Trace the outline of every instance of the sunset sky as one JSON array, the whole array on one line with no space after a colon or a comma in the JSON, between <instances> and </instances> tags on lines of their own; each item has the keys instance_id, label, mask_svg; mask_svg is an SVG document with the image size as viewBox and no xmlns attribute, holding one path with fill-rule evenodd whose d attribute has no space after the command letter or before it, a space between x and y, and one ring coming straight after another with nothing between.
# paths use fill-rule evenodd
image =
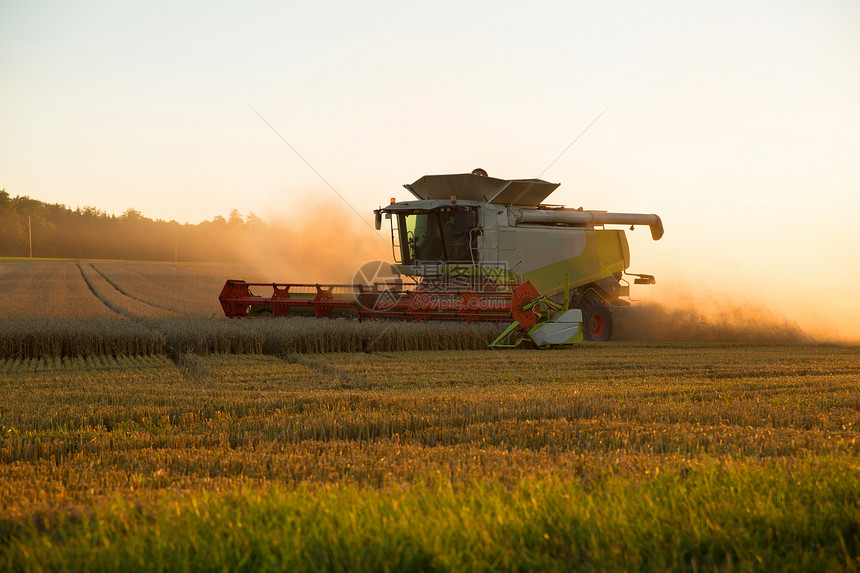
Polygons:
<instances>
[{"instance_id":1,"label":"sunset sky","mask_svg":"<svg viewBox=\"0 0 860 573\"><path fill-rule=\"evenodd\" d=\"M459 2L401 3L54 2L6 0L0 6L0 189L70 206L94 206L116 215L133 206L148 217L197 222L237 209L269 218L298 218L311 205L340 204L340 199L256 114L263 116L368 221L374 207L409 195L401 186L425 174L466 172L478 166L501 178L537 177L590 122L607 111L541 178L562 184L549 200L575 207L660 214L666 237L655 244L645 228L629 233L634 271L657 274L656 294L700 293L714 299L764 304L803 324L860 339L860 3L855 0L706 2ZM348 208L340 214L361 224Z\"/></svg>"}]
</instances>

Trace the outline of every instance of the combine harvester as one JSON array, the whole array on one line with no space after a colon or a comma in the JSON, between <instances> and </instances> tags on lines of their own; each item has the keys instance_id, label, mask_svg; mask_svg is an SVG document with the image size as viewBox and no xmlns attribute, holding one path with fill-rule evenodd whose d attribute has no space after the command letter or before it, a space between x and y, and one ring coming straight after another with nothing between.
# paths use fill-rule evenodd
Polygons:
<instances>
[{"instance_id":1,"label":"combine harvester","mask_svg":"<svg viewBox=\"0 0 860 573\"><path fill-rule=\"evenodd\" d=\"M262 283L228 280L219 297L226 317L307 315L322 318L384 319L510 323L507 329L492 343L492 347L514 347L526 340L540 347L575 343L584 339L601 341L610 339L613 322L611 311L630 306L628 276L634 277L634 284L655 284L652 275L626 273L630 256L625 230L604 228L608 225L648 225L654 241L663 237L662 221L657 215L591 211L541 203L560 185L538 179L504 180L490 177L480 168L467 174L427 175L405 187L417 198L413 201L395 202L374 211L377 231L385 218L390 221L395 264L379 263L374 267L360 269L353 284L328 285L314 284ZM268 297L252 293L266 290Z\"/></svg>"}]
</instances>

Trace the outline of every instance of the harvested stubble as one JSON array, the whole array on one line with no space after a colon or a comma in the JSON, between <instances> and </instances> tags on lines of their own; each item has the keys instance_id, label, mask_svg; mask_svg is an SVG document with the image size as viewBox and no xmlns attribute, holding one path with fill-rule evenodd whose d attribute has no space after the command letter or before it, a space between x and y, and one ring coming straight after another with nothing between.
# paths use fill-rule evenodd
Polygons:
<instances>
[{"instance_id":1,"label":"harvested stubble","mask_svg":"<svg viewBox=\"0 0 860 573\"><path fill-rule=\"evenodd\" d=\"M16 261L14 262L0 262L3 272L0 276L0 318L6 319L59 317L66 318L116 318L118 315L99 300L87 285L74 261Z\"/></svg>"},{"instance_id":2,"label":"harvested stubble","mask_svg":"<svg viewBox=\"0 0 860 573\"><path fill-rule=\"evenodd\" d=\"M162 263L87 261L3 260L0 266L0 318L31 317L35 318L64 317L94 318L120 315L147 318L174 316L199 317L222 314L217 296L227 278L243 278L249 280L262 280L258 272L248 267L222 264Z\"/></svg>"},{"instance_id":3,"label":"harvested stubble","mask_svg":"<svg viewBox=\"0 0 860 573\"><path fill-rule=\"evenodd\" d=\"M94 264L90 263L89 267L94 270L118 292L127 297L152 307L168 312L170 317L180 313L160 301L149 300L138 295L124 288ZM147 277L142 277L145 281Z\"/></svg>"},{"instance_id":4,"label":"harvested stubble","mask_svg":"<svg viewBox=\"0 0 860 573\"><path fill-rule=\"evenodd\" d=\"M628 346L594 346L582 352L433 353L328 355L296 364L265 356L213 356L200 360L207 373L191 381L165 360L132 361L125 376L99 370L76 372L63 367L29 381L24 374L4 389L10 402L0 413L0 421L15 432L0 436L3 462L34 461L59 455L86 433L85 457L69 460L69 464L116 461L135 452L133 467L116 466L116 471L156 472L159 467L215 477L248 476L319 481L350 479L413 481L421 475L419 457L452 458L463 472L490 473L499 480L509 471L549 475L557 471L589 471L589 464L617 470L630 466L632 474L648 468L655 459L683 461L703 457L760 459L814 455L860 456L857 350L821 347L729 347L666 348ZM386 448L395 448L384 465L378 463ZM161 371L141 370L140 364L163 367Z\"/></svg>"},{"instance_id":5,"label":"harvested stubble","mask_svg":"<svg viewBox=\"0 0 860 573\"><path fill-rule=\"evenodd\" d=\"M0 374L11 376L17 376L47 373L55 374L59 371L69 373L91 371L119 371L131 369L148 370L146 369L171 367L172 363L165 356L157 354L119 355L89 355L75 357L45 356L40 358L20 359L12 358L0 359Z\"/></svg>"},{"instance_id":6,"label":"harvested stubble","mask_svg":"<svg viewBox=\"0 0 860 573\"><path fill-rule=\"evenodd\" d=\"M80 272L90 289L106 306L123 316L133 319L149 319L176 316L176 312L155 306L131 297L124 293L108 280L93 267L91 263L82 262L77 264Z\"/></svg>"},{"instance_id":7,"label":"harvested stubble","mask_svg":"<svg viewBox=\"0 0 860 573\"><path fill-rule=\"evenodd\" d=\"M136 262L98 262L93 263L93 267L111 282L117 289L131 297L151 305L172 311L186 317L204 317L214 314L220 316L222 312L217 296L224 284L226 278L257 276L245 268L238 268L226 265L214 265L210 266L187 264Z\"/></svg>"},{"instance_id":8,"label":"harvested stubble","mask_svg":"<svg viewBox=\"0 0 860 573\"><path fill-rule=\"evenodd\" d=\"M51 357L78 357L100 355L118 356L159 354L164 352L164 336L136 322L115 318L111 319L30 319L4 320L0 335L0 358L21 360Z\"/></svg>"}]
</instances>

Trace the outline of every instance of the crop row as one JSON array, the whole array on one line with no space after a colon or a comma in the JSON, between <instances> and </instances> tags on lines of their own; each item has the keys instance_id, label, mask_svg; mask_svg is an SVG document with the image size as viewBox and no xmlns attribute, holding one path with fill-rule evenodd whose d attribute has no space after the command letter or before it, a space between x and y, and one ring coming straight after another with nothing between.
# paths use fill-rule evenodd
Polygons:
<instances>
[{"instance_id":1,"label":"crop row","mask_svg":"<svg viewBox=\"0 0 860 573\"><path fill-rule=\"evenodd\" d=\"M135 322L118 319L8 319L3 321L0 333L0 359L10 359L24 360L48 358L69 358L89 356L144 355L164 353L165 339L161 334Z\"/></svg>"},{"instance_id":2,"label":"crop row","mask_svg":"<svg viewBox=\"0 0 860 573\"><path fill-rule=\"evenodd\" d=\"M0 327L0 359L16 359L20 360L90 356L146 355L167 353L176 356L187 353L202 354L268 354L279 355L301 353L398 351L408 350L457 350L484 349L499 332L499 328L491 325L479 325L395 322L357 322L295 318L234 321L197 319L156 319L141 321L114 319L8 319Z\"/></svg>"}]
</instances>

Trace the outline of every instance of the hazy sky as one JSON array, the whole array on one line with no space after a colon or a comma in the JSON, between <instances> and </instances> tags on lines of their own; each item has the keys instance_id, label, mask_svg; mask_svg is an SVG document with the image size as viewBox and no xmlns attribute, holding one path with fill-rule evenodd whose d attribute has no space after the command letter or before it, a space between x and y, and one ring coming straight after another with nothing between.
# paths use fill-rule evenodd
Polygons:
<instances>
[{"instance_id":1,"label":"hazy sky","mask_svg":"<svg viewBox=\"0 0 860 573\"><path fill-rule=\"evenodd\" d=\"M256 114L255 109L361 213L408 193L399 186L430 173L465 172L479 166L501 178L535 177L605 108L604 116L542 178L562 184L551 201L594 209L659 213L664 219L666 238L654 244L645 229L630 233L634 272L654 272L663 291L708 288L731 299L776 297L782 312L860 336L860 230L860 4L857 0L674 2L389 3L53 2L3 0L0 6L0 185L10 193L74 206L93 206L118 214L132 206L151 217L195 222L237 209L265 216L297 216L310 201L339 202L337 197Z\"/></svg>"}]
</instances>

